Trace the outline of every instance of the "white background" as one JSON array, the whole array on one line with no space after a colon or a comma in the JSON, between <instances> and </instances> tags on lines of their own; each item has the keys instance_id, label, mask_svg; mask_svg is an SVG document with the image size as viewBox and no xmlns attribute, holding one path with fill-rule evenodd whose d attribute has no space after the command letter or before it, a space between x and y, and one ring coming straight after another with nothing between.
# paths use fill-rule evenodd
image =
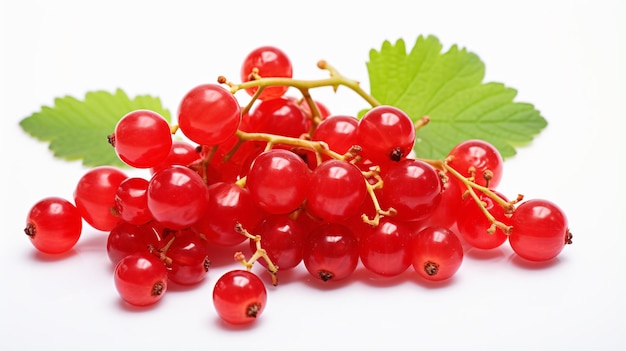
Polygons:
<instances>
[{"instance_id":1,"label":"white background","mask_svg":"<svg viewBox=\"0 0 626 351\"><path fill-rule=\"evenodd\" d=\"M626 7L618 1L393 1L202 1L108 1L2 1L1 84L2 168L0 341L0 348L15 350L111 350L115 349L190 350L293 350L348 349L497 350L626 350L626 294L624 253L624 155ZM469 252L455 278L442 285L424 284L409 271L395 280L375 279L360 269L353 280L334 285L313 284L302 267L282 277L283 284L270 290L267 308L255 325L241 330L220 324L211 302L212 286L222 272L239 266L220 256L206 281L196 288L170 290L158 305L141 311L121 304L113 285L112 269L105 252L106 234L87 227L73 252L55 259L37 254L22 231L28 209L40 198L53 195L71 198L75 183L86 170L79 162L70 163L53 159L45 144L30 138L17 126L19 121L62 95L83 97L86 91L124 89L130 94L157 94L173 112L186 90L224 75L236 81L242 57L253 48L267 44L279 46L291 56L297 78L326 77L314 64L324 58L346 75L368 85L366 63L370 49L379 48L383 41L403 38L410 47L419 34L435 34L447 48L455 43L478 54L487 66L486 81L499 81L518 90L517 101L533 102L550 124L534 141L505 163L505 176L499 190L513 198L517 193L554 200L567 212L575 242L550 264L530 265L515 257L507 246L490 253ZM347 90L320 90L317 96L334 112L353 114L366 105Z\"/></svg>"}]
</instances>

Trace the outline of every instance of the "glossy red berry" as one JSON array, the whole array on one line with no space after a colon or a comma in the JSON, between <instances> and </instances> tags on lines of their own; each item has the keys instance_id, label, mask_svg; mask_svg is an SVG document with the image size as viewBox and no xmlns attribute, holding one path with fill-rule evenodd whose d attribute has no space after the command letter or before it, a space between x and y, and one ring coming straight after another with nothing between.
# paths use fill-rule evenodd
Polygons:
<instances>
[{"instance_id":1,"label":"glossy red berry","mask_svg":"<svg viewBox=\"0 0 626 351\"><path fill-rule=\"evenodd\" d=\"M283 214L291 212L299 207L305 199L309 181L309 171L307 166L301 158L294 153L286 150L278 149L272 149L256 157L249 170L246 185L250 192L251 197L260 208L265 211L272 214Z\"/></svg>"},{"instance_id":2,"label":"glossy red berry","mask_svg":"<svg viewBox=\"0 0 626 351\"><path fill-rule=\"evenodd\" d=\"M359 145L362 147L362 154L368 159L376 163L383 163L396 162L407 157L411 151L415 141L415 128L413 122L407 114L398 108L391 106L381 105L369 110L360 120L357 129L357 137Z\"/></svg>"},{"instance_id":3,"label":"glossy red berry","mask_svg":"<svg viewBox=\"0 0 626 351\"><path fill-rule=\"evenodd\" d=\"M449 279L457 272L462 263L464 254L462 246L460 241L456 234L447 228L433 226L423 229L411 238L410 247L413 268L419 275L427 280L438 281Z\"/></svg>"},{"instance_id":4,"label":"glossy red berry","mask_svg":"<svg viewBox=\"0 0 626 351\"><path fill-rule=\"evenodd\" d=\"M145 306L153 304L159 301L163 296L167 289L167 269L161 260L152 254L147 252L141 252L124 257L119 261L115 268L114 275L115 286L121 298L126 302L132 305L141 306Z\"/></svg>"},{"instance_id":5,"label":"glossy red berry","mask_svg":"<svg viewBox=\"0 0 626 351\"><path fill-rule=\"evenodd\" d=\"M425 219L433 213L441 201L442 187L442 183L440 177L435 169L428 164L422 161L414 159L404 159L400 161L390 164L383 176L384 187L380 193L380 203L385 208L393 207L397 212L395 218L399 220L408 221L416 221Z\"/></svg>"},{"instance_id":6,"label":"glossy red berry","mask_svg":"<svg viewBox=\"0 0 626 351\"><path fill-rule=\"evenodd\" d=\"M390 277L398 275L404 272L411 264L411 257L408 245L411 232L411 228L408 224L389 217L384 217L377 226L372 226L360 236L359 243L359 252L361 261L366 269L381 276Z\"/></svg>"},{"instance_id":7,"label":"glossy red berry","mask_svg":"<svg viewBox=\"0 0 626 351\"><path fill-rule=\"evenodd\" d=\"M158 226L152 222L139 225L135 225L122 220L118 222L114 228L112 229L107 237L106 251L111 262L115 265L123 258L129 255L140 252L151 252L159 247L161 237Z\"/></svg>"},{"instance_id":8,"label":"glossy red berry","mask_svg":"<svg viewBox=\"0 0 626 351\"><path fill-rule=\"evenodd\" d=\"M303 260L307 271L313 276L325 282L330 281L338 281L349 277L355 270L358 264L359 254L358 241L356 237L349 228L341 224L333 223L326 223L318 226L308 234L307 238L304 243Z\"/></svg>"},{"instance_id":9,"label":"glossy red berry","mask_svg":"<svg viewBox=\"0 0 626 351\"><path fill-rule=\"evenodd\" d=\"M468 196L463 202L459 209L457 216L457 225L458 231L462 238L470 245L475 248L488 250L496 248L503 244L507 239L507 235L500 229L492 228L492 223L484 214L473 198ZM505 209L493 199L482 193L477 195L486 210L497 220L508 226L512 220L505 214ZM493 192L505 201L509 201L503 195L494 190ZM494 229L493 232L487 230Z\"/></svg>"},{"instance_id":10,"label":"glossy red berry","mask_svg":"<svg viewBox=\"0 0 626 351\"><path fill-rule=\"evenodd\" d=\"M240 74L242 82L247 82L255 79L253 73L253 69L257 70L256 74L262 78L280 77L291 78L293 74L292 64L287 54L275 46L263 46L255 49L246 56L242 64ZM267 100L276 98L282 96L288 90L288 86L271 86L264 89L259 96L259 100ZM250 96L254 95L259 87L245 89Z\"/></svg>"},{"instance_id":11,"label":"glossy red berry","mask_svg":"<svg viewBox=\"0 0 626 351\"><path fill-rule=\"evenodd\" d=\"M165 118L156 112L148 110L135 110L125 115L118 121L113 134L109 137L109 141L114 147L117 154L122 161L131 166L137 168L150 168L163 161L170 151L172 144L171 130L169 124Z\"/></svg>"},{"instance_id":12,"label":"glossy red berry","mask_svg":"<svg viewBox=\"0 0 626 351\"><path fill-rule=\"evenodd\" d=\"M115 195L115 211L121 220L137 225L144 224L152 220L152 216L149 211L147 205L147 197L146 193L149 182L146 179L138 177L129 177L120 183Z\"/></svg>"},{"instance_id":13,"label":"glossy red berry","mask_svg":"<svg viewBox=\"0 0 626 351\"><path fill-rule=\"evenodd\" d=\"M34 247L38 250L45 253L56 254L63 253L70 250L80 238L82 227L82 219L79 212L74 205L64 198L56 197L48 197L37 202L31 209L28 214L26 224L25 231Z\"/></svg>"},{"instance_id":14,"label":"glossy red berry","mask_svg":"<svg viewBox=\"0 0 626 351\"><path fill-rule=\"evenodd\" d=\"M251 272L246 270L234 270L226 273L219 278L214 287L213 292L213 301L215 309L221 319L228 323L240 325L252 323L262 314L265 309L267 300L267 291L265 285L258 276Z\"/></svg>"},{"instance_id":15,"label":"glossy red berry","mask_svg":"<svg viewBox=\"0 0 626 351\"><path fill-rule=\"evenodd\" d=\"M195 143L211 146L220 144L225 141L235 133L241 121L241 109L239 103L230 91L217 84L204 84L195 87L184 96L179 107L178 116L178 122L181 132Z\"/></svg>"},{"instance_id":16,"label":"glossy red berry","mask_svg":"<svg viewBox=\"0 0 626 351\"><path fill-rule=\"evenodd\" d=\"M490 171L490 178L488 185L491 188L496 188L499 184L502 178L503 170L503 160L498 150L491 144L483 140L473 139L459 143L448 153L448 165L456 170L466 177L472 176L470 170L474 170L475 176L475 182L480 185L486 186L487 182L484 176L486 171Z\"/></svg>"},{"instance_id":17,"label":"glossy red berry","mask_svg":"<svg viewBox=\"0 0 626 351\"><path fill-rule=\"evenodd\" d=\"M147 206L153 218L166 227L175 230L189 227L196 222L206 213L209 195L207 187L200 175L192 170L184 166L174 165L161 170L155 173L149 182L147 193Z\"/></svg>"},{"instance_id":18,"label":"glossy red berry","mask_svg":"<svg viewBox=\"0 0 626 351\"><path fill-rule=\"evenodd\" d=\"M254 234L261 236L262 247L267 253L272 262L282 271L294 268L302 261L303 251L303 245L306 235L301 223L290 218L286 215L269 215L260 222L254 229ZM249 239L249 243L251 252L255 252L257 243L254 239ZM259 260L260 265L267 267L265 260Z\"/></svg>"},{"instance_id":19,"label":"glossy red berry","mask_svg":"<svg viewBox=\"0 0 626 351\"><path fill-rule=\"evenodd\" d=\"M334 159L322 162L311 174L307 192L306 210L313 216L320 219L331 222L340 222L348 217L353 215L359 210L367 195L367 191L364 179L361 172L357 167L350 163Z\"/></svg>"},{"instance_id":20,"label":"glossy red berry","mask_svg":"<svg viewBox=\"0 0 626 351\"><path fill-rule=\"evenodd\" d=\"M207 241L201 234L189 229L172 232L162 240L170 245L164 253L169 258L168 266L169 268L168 277L172 282L183 285L191 285L199 283L206 277L211 263L208 257Z\"/></svg>"},{"instance_id":21,"label":"glossy red berry","mask_svg":"<svg viewBox=\"0 0 626 351\"><path fill-rule=\"evenodd\" d=\"M109 166L100 166L91 169L84 174L78 181L74 194L74 200L77 208L86 222L96 229L103 231L110 231L117 223L121 218L115 214L115 198L118 187L127 177L125 173L117 168Z\"/></svg>"},{"instance_id":22,"label":"glossy red berry","mask_svg":"<svg viewBox=\"0 0 626 351\"><path fill-rule=\"evenodd\" d=\"M521 203L515 210L511 218L513 228L509 238L509 242L515 253L524 258L531 261L547 261L559 255L567 243L571 243L572 237L568 227L568 220L561 208L552 202L541 199L532 199Z\"/></svg>"}]
</instances>

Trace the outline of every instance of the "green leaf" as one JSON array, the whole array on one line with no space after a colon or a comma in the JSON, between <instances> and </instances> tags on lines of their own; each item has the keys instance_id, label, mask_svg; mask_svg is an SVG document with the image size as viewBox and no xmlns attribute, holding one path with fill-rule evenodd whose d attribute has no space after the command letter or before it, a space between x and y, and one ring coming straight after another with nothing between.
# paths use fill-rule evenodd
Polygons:
<instances>
[{"instance_id":1,"label":"green leaf","mask_svg":"<svg viewBox=\"0 0 626 351\"><path fill-rule=\"evenodd\" d=\"M432 121L418 131L414 149L419 157L435 159L445 158L450 150L459 142L470 139L482 139L491 143L499 150L505 159L516 154L515 147L529 143L548 123L531 104L513 101L518 91L499 83L484 83L485 66L478 56L455 45L442 54L442 44L435 36L420 36L412 49L408 53L402 38L393 44L388 41L384 42L380 51L370 50L370 59L367 65L372 95L382 104L395 106L403 110L415 121L424 116L429 116Z\"/></svg>"},{"instance_id":2,"label":"green leaf","mask_svg":"<svg viewBox=\"0 0 626 351\"><path fill-rule=\"evenodd\" d=\"M109 165L120 167L127 167L117 156L113 148L108 142L107 138L113 131L120 118L129 112L139 109L150 109L160 114L170 122L171 118L170 112L162 106L160 99L145 95L130 99L124 91L118 89L113 93L102 91L88 92L82 101L70 96L55 99L53 107L43 106L39 112L34 113L20 121L20 125L24 131L33 137L41 141L49 142L49 148L56 157L68 160L82 160L83 165L90 167Z\"/></svg>"}]
</instances>

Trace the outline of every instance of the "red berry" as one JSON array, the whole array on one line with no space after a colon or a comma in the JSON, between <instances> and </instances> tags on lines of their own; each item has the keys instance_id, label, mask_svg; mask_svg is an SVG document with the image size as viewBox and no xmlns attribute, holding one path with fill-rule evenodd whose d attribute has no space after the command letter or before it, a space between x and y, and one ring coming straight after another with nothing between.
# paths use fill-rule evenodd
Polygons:
<instances>
[{"instance_id":1,"label":"red berry","mask_svg":"<svg viewBox=\"0 0 626 351\"><path fill-rule=\"evenodd\" d=\"M362 154L368 159L376 163L388 163L391 161L398 161L408 156L412 149L415 139L415 128L413 123L409 116L401 110L395 107L382 105L375 107L367 112L360 120L357 129L357 137L359 145L362 147Z\"/></svg>"},{"instance_id":2,"label":"red berry","mask_svg":"<svg viewBox=\"0 0 626 351\"><path fill-rule=\"evenodd\" d=\"M304 244L303 261L308 272L313 276L324 281L336 281L344 279L350 276L355 270L358 264L359 254L358 241L356 237L349 228L343 225L335 223L326 223L319 226L309 233Z\"/></svg>"},{"instance_id":3,"label":"red berry","mask_svg":"<svg viewBox=\"0 0 626 351\"><path fill-rule=\"evenodd\" d=\"M293 74L291 62L286 54L281 50L272 46L262 46L251 51L245 58L242 64L240 75L242 82L247 82L253 80L252 74L254 69L258 69L258 75L263 78L280 77L291 78ZM288 86L272 86L264 88L259 97L260 100L268 100L280 97L288 90ZM259 87L245 89L250 96L255 94Z\"/></svg>"},{"instance_id":4,"label":"red berry","mask_svg":"<svg viewBox=\"0 0 626 351\"><path fill-rule=\"evenodd\" d=\"M384 186L380 192L380 202L383 208L388 208L393 207L397 212L395 219L406 221L414 221L426 219L433 213L441 201L442 183L437 171L430 165L422 161L414 159L404 159L398 162L391 163L384 174L383 179Z\"/></svg>"},{"instance_id":5,"label":"red berry","mask_svg":"<svg viewBox=\"0 0 626 351\"><path fill-rule=\"evenodd\" d=\"M200 159L200 155L198 151L197 152L197 147L186 141L180 140L172 140L172 146L167 156L158 164L152 167L150 170L152 174L159 170L167 167L173 165L177 165L188 166Z\"/></svg>"},{"instance_id":6,"label":"red berry","mask_svg":"<svg viewBox=\"0 0 626 351\"><path fill-rule=\"evenodd\" d=\"M147 197L146 193L149 182L143 178L135 177L129 177L120 183L115 195L115 209L121 220L137 225L144 224L152 220L152 216L149 211L147 205Z\"/></svg>"},{"instance_id":7,"label":"red berry","mask_svg":"<svg viewBox=\"0 0 626 351\"><path fill-rule=\"evenodd\" d=\"M379 225L372 227L361 235L359 241L359 252L361 261L366 269L381 276L390 277L398 275L404 272L411 264L411 258L408 246L411 228L407 224L389 217L383 217L380 221Z\"/></svg>"},{"instance_id":8,"label":"red berry","mask_svg":"<svg viewBox=\"0 0 626 351\"><path fill-rule=\"evenodd\" d=\"M170 260L168 278L175 283L185 285L192 285L201 282L206 276L209 270L210 262L207 253L207 241L201 234L189 229L185 229L171 233L162 240L165 242L172 240L170 245L164 253Z\"/></svg>"},{"instance_id":9,"label":"red berry","mask_svg":"<svg viewBox=\"0 0 626 351\"><path fill-rule=\"evenodd\" d=\"M167 289L167 269L161 260L152 254L147 252L141 252L124 257L118 262L115 268L114 275L115 286L121 298L126 302L132 305L141 306L145 306L153 304L159 301Z\"/></svg>"},{"instance_id":10,"label":"red berry","mask_svg":"<svg viewBox=\"0 0 626 351\"><path fill-rule=\"evenodd\" d=\"M314 169L311 175L307 191L306 211L313 216L320 219L331 222L339 222L354 214L359 210L367 195L367 191L364 179L361 172L357 167L350 163L334 159L322 162L319 166Z\"/></svg>"},{"instance_id":11,"label":"red berry","mask_svg":"<svg viewBox=\"0 0 626 351\"><path fill-rule=\"evenodd\" d=\"M296 267L302 261L303 249L303 243L306 235L301 223L288 217L287 215L269 215L260 222L254 229L254 234L261 236L262 247L267 253L271 261L283 271ZM249 243L251 251L255 253L257 242L250 238ZM266 260L259 260L258 262L265 267L267 267Z\"/></svg>"},{"instance_id":12,"label":"red berry","mask_svg":"<svg viewBox=\"0 0 626 351\"><path fill-rule=\"evenodd\" d=\"M231 93L218 84L204 84L196 87L189 91L183 98L179 107L178 116L178 121L179 127L183 134L196 143L211 146L219 144L225 141L235 133L241 121L241 109L239 103Z\"/></svg>"},{"instance_id":13,"label":"red berry","mask_svg":"<svg viewBox=\"0 0 626 351\"><path fill-rule=\"evenodd\" d=\"M498 150L491 144L483 140L467 140L456 145L448 154L448 165L456 170L466 177L471 175L470 169L474 169L475 173L475 182L480 185L487 186L487 180L483 177L486 171L491 171L491 178L488 183L489 188L496 188L501 180L503 172L503 160Z\"/></svg>"},{"instance_id":14,"label":"red berry","mask_svg":"<svg viewBox=\"0 0 626 351\"><path fill-rule=\"evenodd\" d=\"M182 229L190 226L199 220L206 212L209 195L207 187L200 175L192 170L184 166L174 165L161 170L155 173L149 182L147 193L147 205L153 218L169 229Z\"/></svg>"},{"instance_id":15,"label":"red berry","mask_svg":"<svg viewBox=\"0 0 626 351\"><path fill-rule=\"evenodd\" d=\"M481 249L490 249L497 248L507 240L507 236L502 230L498 229L491 233L487 230L492 226L490 222L472 197L468 196L460 207L458 213L457 226L459 233L467 243L476 248ZM511 219L505 215L505 209L488 196L481 193L477 195L487 211L497 220L509 226ZM502 195L494 190L494 193L506 201L509 201Z\"/></svg>"},{"instance_id":16,"label":"red berry","mask_svg":"<svg viewBox=\"0 0 626 351\"><path fill-rule=\"evenodd\" d=\"M228 323L241 325L254 322L264 311L267 299L267 291L265 285L258 276L251 272L244 270L234 270L226 273L219 278L214 287L213 292L213 300L214 306L220 318Z\"/></svg>"},{"instance_id":17,"label":"red berry","mask_svg":"<svg viewBox=\"0 0 626 351\"><path fill-rule=\"evenodd\" d=\"M53 254L63 253L73 248L80 237L82 228L82 219L79 212L74 205L65 199L57 197L48 197L37 202L28 213L26 226L24 230L29 237L31 242L36 249L42 252Z\"/></svg>"},{"instance_id":18,"label":"red berry","mask_svg":"<svg viewBox=\"0 0 626 351\"><path fill-rule=\"evenodd\" d=\"M428 280L435 281L439 281L447 279L453 276L460 267L464 256L462 246L460 241L456 234L450 230L442 227L431 226L424 229L411 238L410 249L412 256L412 265L416 272L422 277Z\"/></svg>"},{"instance_id":19,"label":"red berry","mask_svg":"<svg viewBox=\"0 0 626 351\"><path fill-rule=\"evenodd\" d=\"M110 231L117 223L121 219L115 213L115 198L118 187L127 177L125 173L116 168L108 166L99 166L87 171L78 181L74 194L74 198L76 206L87 223L96 229L103 231Z\"/></svg>"},{"instance_id":20,"label":"red berry","mask_svg":"<svg viewBox=\"0 0 626 351\"><path fill-rule=\"evenodd\" d=\"M272 149L256 157L249 170L246 185L250 192L252 198L261 209L272 214L283 214L291 212L299 207L306 197L306 193L309 181L309 171L307 166L301 158L294 153L286 150L278 149Z\"/></svg>"},{"instance_id":21,"label":"red berry","mask_svg":"<svg viewBox=\"0 0 626 351\"><path fill-rule=\"evenodd\" d=\"M249 190L231 182L217 182L208 186L209 197L206 214L197 222L193 226L193 228L204 235L211 244L222 247L231 247L241 243L246 240L245 236L238 233L234 230L236 224L240 224L245 228L253 228L262 218L263 213L255 204L251 197Z\"/></svg>"},{"instance_id":22,"label":"red berry","mask_svg":"<svg viewBox=\"0 0 626 351\"><path fill-rule=\"evenodd\" d=\"M137 110L129 113L122 117L118 122L112 135L109 140L114 147L117 154L124 163L136 168L150 168L162 161L168 154L172 145L171 129L166 119L156 112L148 110Z\"/></svg>"},{"instance_id":23,"label":"red berry","mask_svg":"<svg viewBox=\"0 0 626 351\"><path fill-rule=\"evenodd\" d=\"M160 235L159 228L155 227L155 223L152 222L140 225L134 225L122 220L118 222L114 228L110 232L107 238L106 248L108 257L113 264L117 264L121 259L131 254L142 252L150 252L150 250L158 248L161 239Z\"/></svg>"},{"instance_id":24,"label":"red berry","mask_svg":"<svg viewBox=\"0 0 626 351\"><path fill-rule=\"evenodd\" d=\"M566 244L571 243L571 234L568 228L568 221L562 210L555 204L549 201L540 199L533 199L521 203L514 211L511 219L513 228L509 238L509 242L512 248L519 256L532 261L547 261L557 256L562 250Z\"/></svg>"}]
</instances>

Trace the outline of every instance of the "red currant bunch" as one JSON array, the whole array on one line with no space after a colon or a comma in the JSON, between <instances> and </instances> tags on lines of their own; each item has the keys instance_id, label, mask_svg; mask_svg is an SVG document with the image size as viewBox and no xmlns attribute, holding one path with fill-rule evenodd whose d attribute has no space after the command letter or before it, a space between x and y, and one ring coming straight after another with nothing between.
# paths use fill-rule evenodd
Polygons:
<instances>
[{"instance_id":1,"label":"red currant bunch","mask_svg":"<svg viewBox=\"0 0 626 351\"><path fill-rule=\"evenodd\" d=\"M128 176L123 170L108 166L96 167L86 172L76 185L73 202L57 197L46 198L34 205L28 214L25 231L35 248L49 255L70 251L79 240L83 220L95 229L108 233L106 250L114 270L114 283L123 302L142 307L159 302L172 284L195 286L205 282L215 250L230 252L244 268L230 269L214 282L212 297L218 317L230 324L250 324L264 312L269 294L265 281L252 270L256 261L269 272L272 285L278 285L278 272L297 268L302 264L313 281L327 284L353 278L358 266L379 277L395 277L412 267L419 279L436 282L450 279L461 269L466 249L492 250L508 242L515 255L530 261L546 261L555 258L572 239L565 213L554 203L541 199L524 200L521 194L510 200L497 189L503 175L503 160L496 147L484 140L460 141L443 160L422 159L414 150L417 129L427 127L428 117L416 120L397 107L378 104L370 97L372 108L361 117L333 114L322 102L312 99L309 90L317 87L347 85L362 96L368 95L322 60L318 66L331 72L331 80L295 80L290 59L280 49L266 45L250 52L241 65L241 82L237 84L219 76L217 82L195 86L181 100L174 126L152 110L135 110L121 117L108 139L120 159L133 169L149 169L148 177ZM242 106L235 93L245 91L252 100ZM288 96L290 86L306 94Z\"/></svg>"}]
</instances>

